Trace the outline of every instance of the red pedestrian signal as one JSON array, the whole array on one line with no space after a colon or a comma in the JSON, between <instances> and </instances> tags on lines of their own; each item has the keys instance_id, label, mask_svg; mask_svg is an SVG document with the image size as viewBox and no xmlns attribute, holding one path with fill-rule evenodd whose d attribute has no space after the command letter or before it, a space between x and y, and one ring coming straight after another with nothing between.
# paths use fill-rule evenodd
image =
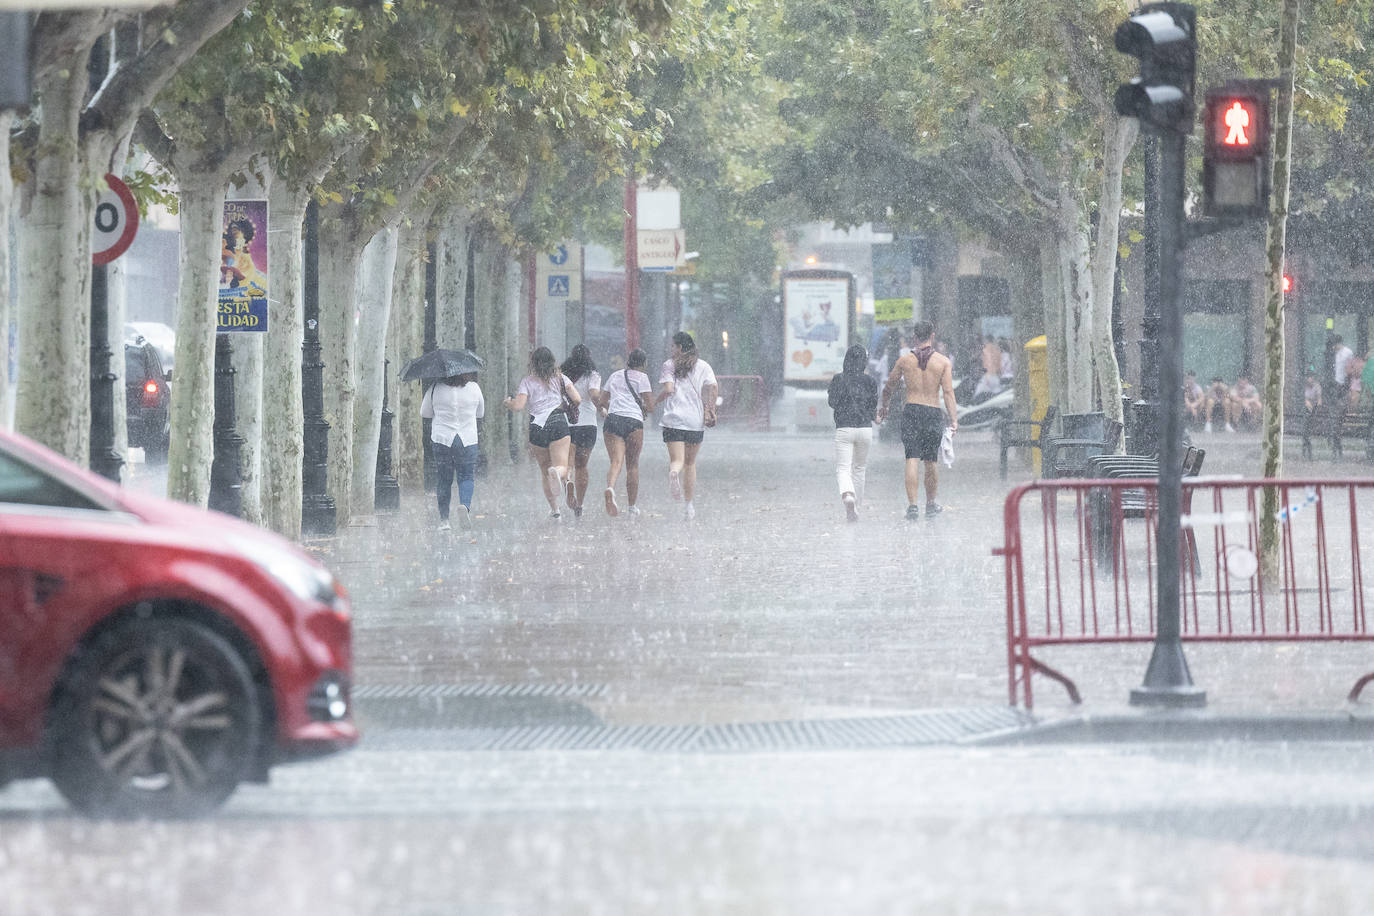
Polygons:
<instances>
[{"instance_id":1,"label":"red pedestrian signal","mask_svg":"<svg viewBox=\"0 0 1374 916\"><path fill-rule=\"evenodd\" d=\"M1226 87L1207 91L1204 114L1204 211L1207 216L1233 219L1259 217L1267 212L1269 189L1269 94L1267 89L1247 87Z\"/></svg>"}]
</instances>

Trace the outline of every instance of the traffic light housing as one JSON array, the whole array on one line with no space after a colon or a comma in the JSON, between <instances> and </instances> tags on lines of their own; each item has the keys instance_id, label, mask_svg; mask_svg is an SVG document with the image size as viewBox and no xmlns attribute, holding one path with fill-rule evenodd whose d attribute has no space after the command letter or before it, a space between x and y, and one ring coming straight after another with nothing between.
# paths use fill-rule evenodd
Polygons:
<instances>
[{"instance_id":1,"label":"traffic light housing","mask_svg":"<svg viewBox=\"0 0 1374 916\"><path fill-rule=\"evenodd\" d=\"M1115 31L1115 46L1118 51L1140 59L1140 76L1119 87L1114 98L1116 110L1121 116L1138 118L1143 126L1159 132L1173 131L1186 134L1191 132L1195 108L1193 98L1196 49L1196 18L1194 8L1184 3L1162 2L1143 5Z\"/></svg>"},{"instance_id":2,"label":"traffic light housing","mask_svg":"<svg viewBox=\"0 0 1374 916\"><path fill-rule=\"evenodd\" d=\"M1261 217L1267 213L1270 181L1270 115L1268 90L1232 86L1209 90L1206 95L1204 115L1204 141L1203 208L1205 216L1231 219Z\"/></svg>"}]
</instances>

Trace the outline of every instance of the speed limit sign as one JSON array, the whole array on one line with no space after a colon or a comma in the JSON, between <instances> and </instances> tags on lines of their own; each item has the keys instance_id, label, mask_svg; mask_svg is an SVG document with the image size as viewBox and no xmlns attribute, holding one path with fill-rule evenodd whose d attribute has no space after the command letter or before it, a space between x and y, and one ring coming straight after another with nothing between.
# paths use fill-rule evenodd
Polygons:
<instances>
[{"instance_id":1,"label":"speed limit sign","mask_svg":"<svg viewBox=\"0 0 1374 916\"><path fill-rule=\"evenodd\" d=\"M126 184L113 174L106 174L105 178L108 188L100 193L95 207L92 240L92 260L95 265L108 264L128 250L136 234L139 218L137 206L132 194Z\"/></svg>"}]
</instances>

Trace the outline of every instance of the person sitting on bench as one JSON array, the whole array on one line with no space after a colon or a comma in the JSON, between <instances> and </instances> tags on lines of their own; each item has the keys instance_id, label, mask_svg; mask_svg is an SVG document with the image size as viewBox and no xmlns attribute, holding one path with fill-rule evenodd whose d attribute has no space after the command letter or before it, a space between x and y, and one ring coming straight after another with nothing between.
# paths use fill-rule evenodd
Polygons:
<instances>
[{"instance_id":1,"label":"person sitting on bench","mask_svg":"<svg viewBox=\"0 0 1374 916\"><path fill-rule=\"evenodd\" d=\"M1204 403L1205 431L1210 434L1213 430L1213 420L1218 410L1221 410L1223 420L1227 423L1228 431L1235 431L1230 426L1230 391L1222 377L1218 376L1213 378L1206 392Z\"/></svg>"},{"instance_id":2,"label":"person sitting on bench","mask_svg":"<svg viewBox=\"0 0 1374 916\"><path fill-rule=\"evenodd\" d=\"M1257 389L1245 375L1238 376L1236 385L1231 389L1228 410L1227 432L1235 432L1235 427L1244 423L1258 427L1262 417L1262 403Z\"/></svg>"},{"instance_id":3,"label":"person sitting on bench","mask_svg":"<svg viewBox=\"0 0 1374 916\"><path fill-rule=\"evenodd\" d=\"M1190 371L1185 374L1183 389L1184 404L1190 420L1195 424L1206 422L1205 410L1206 402L1204 391L1197 381L1195 372Z\"/></svg>"}]
</instances>

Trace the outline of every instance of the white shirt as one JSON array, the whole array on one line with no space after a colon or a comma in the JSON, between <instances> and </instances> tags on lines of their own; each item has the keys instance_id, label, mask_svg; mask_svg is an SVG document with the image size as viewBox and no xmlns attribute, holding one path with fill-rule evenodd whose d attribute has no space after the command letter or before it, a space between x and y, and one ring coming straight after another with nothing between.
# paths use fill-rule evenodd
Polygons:
<instances>
[{"instance_id":1,"label":"white shirt","mask_svg":"<svg viewBox=\"0 0 1374 916\"><path fill-rule=\"evenodd\" d=\"M577 422L571 425L583 427L589 426L597 427L597 411L590 398L589 391L594 390L601 391L602 381L600 373L594 370L580 377L574 384L581 398Z\"/></svg>"},{"instance_id":2,"label":"white shirt","mask_svg":"<svg viewBox=\"0 0 1374 916\"><path fill-rule=\"evenodd\" d=\"M564 376L556 372L547 382L534 375L525 376L519 384L516 394L525 394L528 400L526 406L531 415L531 419L534 424L542 427L552 411L561 406L562 398L561 384Z\"/></svg>"},{"instance_id":3,"label":"white shirt","mask_svg":"<svg viewBox=\"0 0 1374 916\"><path fill-rule=\"evenodd\" d=\"M605 390L609 395L609 403L608 414L627 417L641 421L644 417L639 397L639 393L651 393L652 389L649 377L642 370L633 369L614 372L607 380Z\"/></svg>"},{"instance_id":4,"label":"white shirt","mask_svg":"<svg viewBox=\"0 0 1374 916\"><path fill-rule=\"evenodd\" d=\"M485 416L485 402L480 386L474 381L461 386L453 386L441 381L431 387L422 398L421 417L433 420L431 438L433 442L452 447L457 436L463 446L477 445L478 439L476 420Z\"/></svg>"},{"instance_id":5,"label":"white shirt","mask_svg":"<svg viewBox=\"0 0 1374 916\"><path fill-rule=\"evenodd\" d=\"M663 363L660 378L660 384L673 383L674 391L664 403L662 426L668 428L697 431L704 430L704 407L702 399L702 388L706 385L718 385L712 369L707 362L699 358L685 378L675 378L674 373L674 360L670 358Z\"/></svg>"},{"instance_id":6,"label":"white shirt","mask_svg":"<svg viewBox=\"0 0 1374 916\"><path fill-rule=\"evenodd\" d=\"M1342 345L1337 351L1334 358L1334 381L1339 384L1344 384L1347 380L1347 370L1348 364L1353 355L1353 351L1348 346Z\"/></svg>"}]
</instances>

